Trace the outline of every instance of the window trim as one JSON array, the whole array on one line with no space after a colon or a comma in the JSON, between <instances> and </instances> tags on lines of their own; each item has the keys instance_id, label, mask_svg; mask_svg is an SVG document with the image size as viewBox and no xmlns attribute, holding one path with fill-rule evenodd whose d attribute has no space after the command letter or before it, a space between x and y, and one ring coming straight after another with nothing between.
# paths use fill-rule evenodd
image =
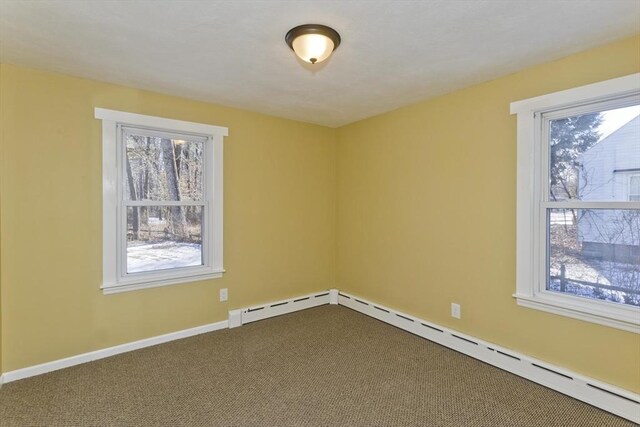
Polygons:
<instances>
[{"instance_id":1,"label":"window trim","mask_svg":"<svg viewBox=\"0 0 640 427\"><path fill-rule=\"evenodd\" d=\"M223 261L223 138L228 135L228 129L223 127L138 114L100 108L95 108L95 118L102 120L103 219L102 223L103 251L103 273L101 288L104 294L108 294L223 277ZM205 162L205 200L209 213L208 223L203 223L203 236L207 232L207 253L203 252L204 266L179 268L126 275L121 273L122 269L120 258L123 246L119 225L122 214L120 204L122 181L122 172L119 168L122 155L122 144L119 130L121 126L141 127L161 131L192 134L206 137Z\"/></svg>"},{"instance_id":2,"label":"window trim","mask_svg":"<svg viewBox=\"0 0 640 427\"><path fill-rule=\"evenodd\" d=\"M542 287L541 270L546 258L546 219L541 213L545 200L542 192L547 186L545 182L546 178L545 151L540 142L542 138L542 114L565 109L603 102L640 93L640 73L514 102L510 106L510 114L517 114L517 216L516 293L513 295L518 305L633 332L640 333L640 308L604 301L598 301L585 298L546 291L546 286ZM605 208L609 207L640 209L640 202L593 202L593 207ZM573 201L565 204L583 208L590 206L588 202Z\"/></svg>"}]
</instances>

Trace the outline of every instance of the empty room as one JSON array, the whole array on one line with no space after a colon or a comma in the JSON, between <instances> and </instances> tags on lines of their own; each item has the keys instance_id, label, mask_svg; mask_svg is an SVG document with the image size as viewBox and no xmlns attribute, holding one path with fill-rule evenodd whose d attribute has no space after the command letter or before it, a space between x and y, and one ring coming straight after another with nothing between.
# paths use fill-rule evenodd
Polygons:
<instances>
[{"instance_id":1,"label":"empty room","mask_svg":"<svg viewBox=\"0 0 640 427\"><path fill-rule=\"evenodd\" d=\"M0 427L41 426L384 427L516 427L561 426L626 427L640 424L640 0L91 0L0 0Z\"/></svg>"}]
</instances>

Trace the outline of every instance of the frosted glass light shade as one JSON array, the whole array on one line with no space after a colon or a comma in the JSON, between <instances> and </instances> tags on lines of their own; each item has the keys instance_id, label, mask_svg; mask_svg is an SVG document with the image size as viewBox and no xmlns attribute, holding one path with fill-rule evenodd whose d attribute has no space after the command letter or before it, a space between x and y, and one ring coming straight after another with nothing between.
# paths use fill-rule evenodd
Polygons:
<instances>
[{"instance_id":1,"label":"frosted glass light shade","mask_svg":"<svg viewBox=\"0 0 640 427\"><path fill-rule=\"evenodd\" d=\"M332 28L316 24L306 24L291 29L286 35L285 40L298 57L307 62L313 64L319 63L328 58L335 49L339 46L341 39L339 34Z\"/></svg>"},{"instance_id":2,"label":"frosted glass light shade","mask_svg":"<svg viewBox=\"0 0 640 427\"><path fill-rule=\"evenodd\" d=\"M298 37L293 41L293 49L297 56L305 61L313 64L321 62L330 56L334 48L334 44L332 40L325 36L320 34L306 34Z\"/></svg>"}]
</instances>

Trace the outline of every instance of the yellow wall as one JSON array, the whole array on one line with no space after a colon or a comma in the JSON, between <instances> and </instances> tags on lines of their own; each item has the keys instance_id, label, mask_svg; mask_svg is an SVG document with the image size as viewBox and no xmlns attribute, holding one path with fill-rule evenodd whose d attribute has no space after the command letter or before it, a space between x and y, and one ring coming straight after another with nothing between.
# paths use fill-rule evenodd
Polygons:
<instances>
[{"instance_id":1,"label":"yellow wall","mask_svg":"<svg viewBox=\"0 0 640 427\"><path fill-rule=\"evenodd\" d=\"M636 392L640 392L640 339L638 335L517 306L512 296L515 290L516 166L516 119L508 113L510 102L640 71L640 37L634 37L385 114L341 128L338 134L338 288L417 316ZM450 302L459 302L462 307L462 320L450 318Z\"/></svg>"},{"instance_id":2,"label":"yellow wall","mask_svg":"<svg viewBox=\"0 0 640 427\"><path fill-rule=\"evenodd\" d=\"M336 211L335 130L233 109L112 85L4 64L0 70L2 137L2 163L0 176L2 248L1 254L2 372L9 371L89 351L226 319L227 310L327 289L335 282L335 221ZM101 122L93 118L94 106L229 127L229 137L225 138L225 277L221 279L104 296L101 292ZM218 289L229 288L229 303L218 303Z\"/></svg>"}]
</instances>

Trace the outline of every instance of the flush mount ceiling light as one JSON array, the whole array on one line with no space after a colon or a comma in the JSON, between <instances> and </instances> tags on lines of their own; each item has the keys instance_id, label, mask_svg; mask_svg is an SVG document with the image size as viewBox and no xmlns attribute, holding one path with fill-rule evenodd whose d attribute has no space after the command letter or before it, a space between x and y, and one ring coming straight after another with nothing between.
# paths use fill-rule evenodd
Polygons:
<instances>
[{"instance_id":1,"label":"flush mount ceiling light","mask_svg":"<svg viewBox=\"0 0 640 427\"><path fill-rule=\"evenodd\" d=\"M313 64L319 63L328 58L335 49L340 45L341 39L340 35L333 28L318 24L308 24L294 27L286 34L285 39L290 48L296 53L296 55L306 62Z\"/></svg>"}]
</instances>

